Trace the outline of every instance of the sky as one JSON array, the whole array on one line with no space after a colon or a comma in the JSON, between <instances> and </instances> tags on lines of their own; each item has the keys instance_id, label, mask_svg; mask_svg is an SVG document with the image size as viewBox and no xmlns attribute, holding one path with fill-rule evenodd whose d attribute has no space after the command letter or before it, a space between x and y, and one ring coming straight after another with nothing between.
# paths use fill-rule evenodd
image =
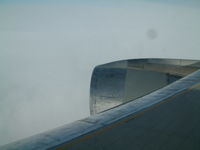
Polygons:
<instances>
[{"instance_id":1,"label":"sky","mask_svg":"<svg viewBox=\"0 0 200 150\"><path fill-rule=\"evenodd\" d=\"M0 0L0 7L0 90L0 145L4 144L69 123L76 120L89 116L89 90L92 71L95 66L113 61L137 58L173 58L200 59L200 32L199 28L200 24L200 3L196 0L187 1L175 0L145 0L141 1L121 0L94 1L90 0L78 0L72 1L56 0Z\"/></svg>"}]
</instances>

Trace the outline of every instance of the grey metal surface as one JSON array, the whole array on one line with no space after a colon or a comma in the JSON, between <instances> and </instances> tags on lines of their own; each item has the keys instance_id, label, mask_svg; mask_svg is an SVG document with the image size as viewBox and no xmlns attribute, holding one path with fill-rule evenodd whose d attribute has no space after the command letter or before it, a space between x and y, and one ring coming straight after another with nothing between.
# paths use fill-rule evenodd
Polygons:
<instances>
[{"instance_id":1,"label":"grey metal surface","mask_svg":"<svg viewBox=\"0 0 200 150\"><path fill-rule=\"evenodd\" d=\"M91 115L98 113L136 99L143 96L148 94L165 86L193 72L199 69L199 61L195 60L170 59L134 59L130 60L118 61L110 63L97 66L94 70L92 76L90 90L90 111Z\"/></svg>"},{"instance_id":2,"label":"grey metal surface","mask_svg":"<svg viewBox=\"0 0 200 150\"><path fill-rule=\"evenodd\" d=\"M199 133L199 119L198 115L200 106L199 101L199 88L198 88L200 81L200 71L197 71L163 88L143 97L120 106L76 122L64 126L45 133L42 133L23 140L0 147L1 150L32 150L55 149L109 149L159 149L175 149L185 145L180 145L186 143L190 148L191 144L195 145L194 149L199 148L197 142L199 142L199 137L197 133ZM163 102L170 100L168 99L173 99L173 101L162 104ZM185 137L181 138L184 133ZM161 104L157 108L157 104ZM153 144L160 143L157 145Z\"/></svg>"}]
</instances>

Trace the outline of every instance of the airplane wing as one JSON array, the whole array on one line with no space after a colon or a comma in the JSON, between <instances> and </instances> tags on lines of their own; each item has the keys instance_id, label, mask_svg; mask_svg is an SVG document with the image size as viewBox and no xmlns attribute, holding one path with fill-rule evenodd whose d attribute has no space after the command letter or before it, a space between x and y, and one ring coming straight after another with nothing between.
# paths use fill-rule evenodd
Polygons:
<instances>
[{"instance_id":1,"label":"airplane wing","mask_svg":"<svg viewBox=\"0 0 200 150\"><path fill-rule=\"evenodd\" d=\"M133 149L138 150L167 150L171 149L180 150L186 149L199 150L200 146L200 76L198 61L188 63L182 60L173 60L146 59L142 60L129 60L125 62L119 62L98 66L94 69L91 85L91 102L90 106L92 115L89 117L37 135L12 143L0 147L1 150L38 150L49 149L64 150L68 149L73 150L122 150L120 149L131 150ZM134 94L134 87L139 87L141 89ZM155 85L147 87L150 83ZM160 84L155 82L160 79ZM141 91L142 88L146 90ZM153 78L154 74L156 78Z\"/></svg>"}]
</instances>

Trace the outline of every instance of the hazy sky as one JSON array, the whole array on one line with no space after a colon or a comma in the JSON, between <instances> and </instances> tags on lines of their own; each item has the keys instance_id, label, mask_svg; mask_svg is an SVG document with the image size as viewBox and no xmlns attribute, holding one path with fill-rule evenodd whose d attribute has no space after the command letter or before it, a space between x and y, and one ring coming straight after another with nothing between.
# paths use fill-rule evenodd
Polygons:
<instances>
[{"instance_id":1,"label":"hazy sky","mask_svg":"<svg viewBox=\"0 0 200 150\"><path fill-rule=\"evenodd\" d=\"M89 115L89 90L91 74L94 66L112 61L142 57L183 58L200 59L200 2L196 0L191 1L173 0L142 0L138 1L128 0L105 0L101 1L87 0L73 0L69 1L59 0L0 0L0 7L0 90L0 145L71 122Z\"/></svg>"}]
</instances>

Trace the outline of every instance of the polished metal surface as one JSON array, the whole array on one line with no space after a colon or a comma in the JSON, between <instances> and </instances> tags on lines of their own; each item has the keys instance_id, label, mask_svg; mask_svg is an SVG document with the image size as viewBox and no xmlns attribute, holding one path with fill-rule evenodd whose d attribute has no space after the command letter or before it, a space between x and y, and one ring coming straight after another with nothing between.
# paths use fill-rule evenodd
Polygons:
<instances>
[{"instance_id":1,"label":"polished metal surface","mask_svg":"<svg viewBox=\"0 0 200 150\"><path fill-rule=\"evenodd\" d=\"M127 60L114 62L98 66L94 69L91 82L90 93L90 111L91 115L98 113L130 101L131 101L148 94L165 86L193 72L197 70L199 67L198 61L192 60L165 59L135 59L131 60Z\"/></svg>"}]
</instances>

